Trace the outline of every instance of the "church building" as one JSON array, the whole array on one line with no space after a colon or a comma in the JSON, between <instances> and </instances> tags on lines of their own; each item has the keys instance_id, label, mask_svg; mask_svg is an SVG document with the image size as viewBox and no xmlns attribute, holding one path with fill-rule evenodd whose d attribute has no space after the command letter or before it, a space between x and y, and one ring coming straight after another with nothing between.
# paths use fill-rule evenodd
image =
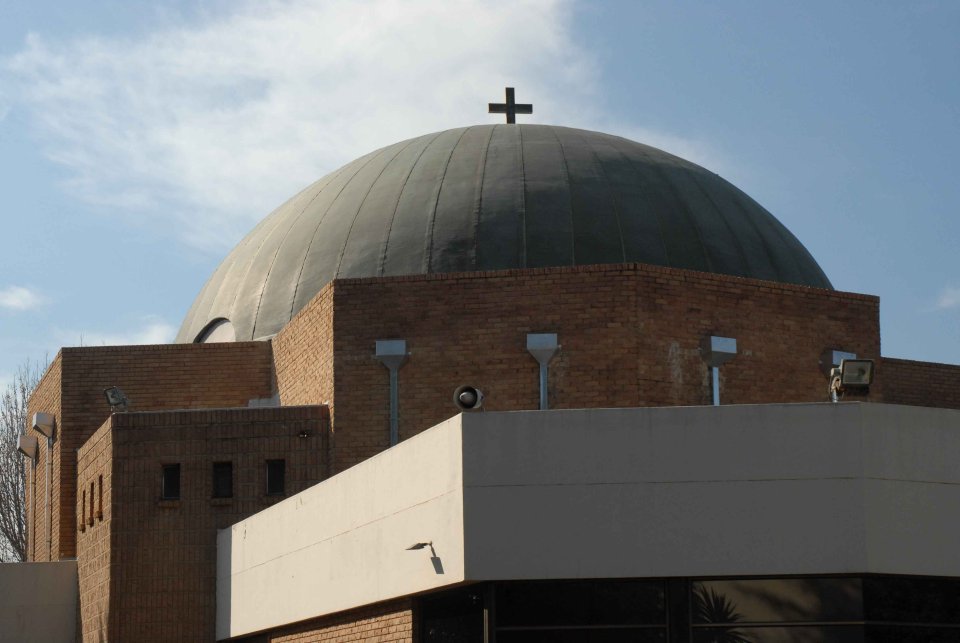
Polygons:
<instances>
[{"instance_id":1,"label":"church building","mask_svg":"<svg viewBox=\"0 0 960 643\"><path fill-rule=\"evenodd\" d=\"M505 124L462 127L402 141L362 156L305 188L266 217L231 251L202 288L170 345L62 348L30 400L31 425L25 437L30 562L1 571L0 629L23 641L291 641L790 643L960 641L960 366L883 357L877 296L837 291L803 244L757 201L709 170L647 145L599 132L513 121L530 106L517 105L510 90Z\"/></svg>"}]
</instances>

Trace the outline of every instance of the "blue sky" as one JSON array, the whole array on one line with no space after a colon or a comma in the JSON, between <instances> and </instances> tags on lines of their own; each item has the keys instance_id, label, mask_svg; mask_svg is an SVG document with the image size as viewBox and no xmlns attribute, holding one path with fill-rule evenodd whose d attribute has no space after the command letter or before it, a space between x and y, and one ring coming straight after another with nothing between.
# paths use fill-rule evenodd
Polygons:
<instances>
[{"instance_id":1,"label":"blue sky","mask_svg":"<svg viewBox=\"0 0 960 643\"><path fill-rule=\"evenodd\" d=\"M521 102L534 102L534 115L523 120L597 129L662 147L714 170L753 196L799 237L839 289L880 295L883 353L887 356L960 363L960 187L955 166L960 143L960 2L539 2L453 1L177 2L0 0L0 384L25 360L54 356L59 346L170 341L190 303L222 257L259 220L294 191L360 154L411 136L461 125L496 121L484 109L511 84Z\"/></svg>"}]
</instances>

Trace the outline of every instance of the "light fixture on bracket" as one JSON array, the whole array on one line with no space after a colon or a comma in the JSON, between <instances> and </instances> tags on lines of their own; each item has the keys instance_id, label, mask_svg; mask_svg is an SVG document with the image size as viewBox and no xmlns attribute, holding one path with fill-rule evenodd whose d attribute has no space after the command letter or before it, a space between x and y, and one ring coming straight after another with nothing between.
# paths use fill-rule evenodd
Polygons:
<instances>
[{"instance_id":1,"label":"light fixture on bracket","mask_svg":"<svg viewBox=\"0 0 960 643\"><path fill-rule=\"evenodd\" d=\"M830 401L838 402L848 395L865 396L869 394L869 389L874 377L874 361L870 359L843 359L839 366L831 370L828 392Z\"/></svg>"}]
</instances>

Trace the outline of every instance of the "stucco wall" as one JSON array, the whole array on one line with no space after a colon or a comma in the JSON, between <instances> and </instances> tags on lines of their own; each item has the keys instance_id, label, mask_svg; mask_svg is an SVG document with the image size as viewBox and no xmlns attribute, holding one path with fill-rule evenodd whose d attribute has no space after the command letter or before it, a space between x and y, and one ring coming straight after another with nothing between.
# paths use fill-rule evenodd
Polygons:
<instances>
[{"instance_id":1,"label":"stucco wall","mask_svg":"<svg viewBox=\"0 0 960 643\"><path fill-rule=\"evenodd\" d=\"M0 640L21 643L73 643L75 639L77 595L77 569L76 560L38 563L14 563L0 564L0 636Z\"/></svg>"},{"instance_id":2,"label":"stucco wall","mask_svg":"<svg viewBox=\"0 0 960 643\"><path fill-rule=\"evenodd\" d=\"M463 581L461 450L458 416L443 424L438 430L419 435L303 492L228 528L218 534L217 595L217 639L247 634ZM430 541L433 546L409 551L411 545Z\"/></svg>"},{"instance_id":3,"label":"stucco wall","mask_svg":"<svg viewBox=\"0 0 960 643\"><path fill-rule=\"evenodd\" d=\"M960 471L960 411L859 403L612 409L470 413L451 419L218 534L217 638L266 630L464 581L521 579L875 573L960 576L954 536L960 532ZM427 550L405 551L410 544L432 540L445 574L434 573Z\"/></svg>"}]
</instances>

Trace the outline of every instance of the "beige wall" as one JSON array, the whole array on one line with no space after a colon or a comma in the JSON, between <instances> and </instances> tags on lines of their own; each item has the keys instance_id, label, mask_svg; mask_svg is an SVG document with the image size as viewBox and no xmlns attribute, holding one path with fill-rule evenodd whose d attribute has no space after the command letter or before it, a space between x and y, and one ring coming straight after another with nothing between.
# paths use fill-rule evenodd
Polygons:
<instances>
[{"instance_id":1,"label":"beige wall","mask_svg":"<svg viewBox=\"0 0 960 643\"><path fill-rule=\"evenodd\" d=\"M846 403L471 413L456 417L218 534L218 638L249 633L459 582L499 579L878 573L960 576L955 537L960 531L960 411L874 404ZM435 574L426 552L404 551L409 544L432 539L446 573Z\"/></svg>"},{"instance_id":2,"label":"beige wall","mask_svg":"<svg viewBox=\"0 0 960 643\"><path fill-rule=\"evenodd\" d=\"M21 643L72 643L75 639L77 598L78 586L76 560L44 563L14 563L0 564L0 640Z\"/></svg>"},{"instance_id":3,"label":"beige wall","mask_svg":"<svg viewBox=\"0 0 960 643\"><path fill-rule=\"evenodd\" d=\"M411 439L219 533L217 583L217 639L246 634L462 581L463 571L461 448L458 416L432 430ZM405 549L415 543L432 541L437 560L432 560L430 548L413 551Z\"/></svg>"}]
</instances>

